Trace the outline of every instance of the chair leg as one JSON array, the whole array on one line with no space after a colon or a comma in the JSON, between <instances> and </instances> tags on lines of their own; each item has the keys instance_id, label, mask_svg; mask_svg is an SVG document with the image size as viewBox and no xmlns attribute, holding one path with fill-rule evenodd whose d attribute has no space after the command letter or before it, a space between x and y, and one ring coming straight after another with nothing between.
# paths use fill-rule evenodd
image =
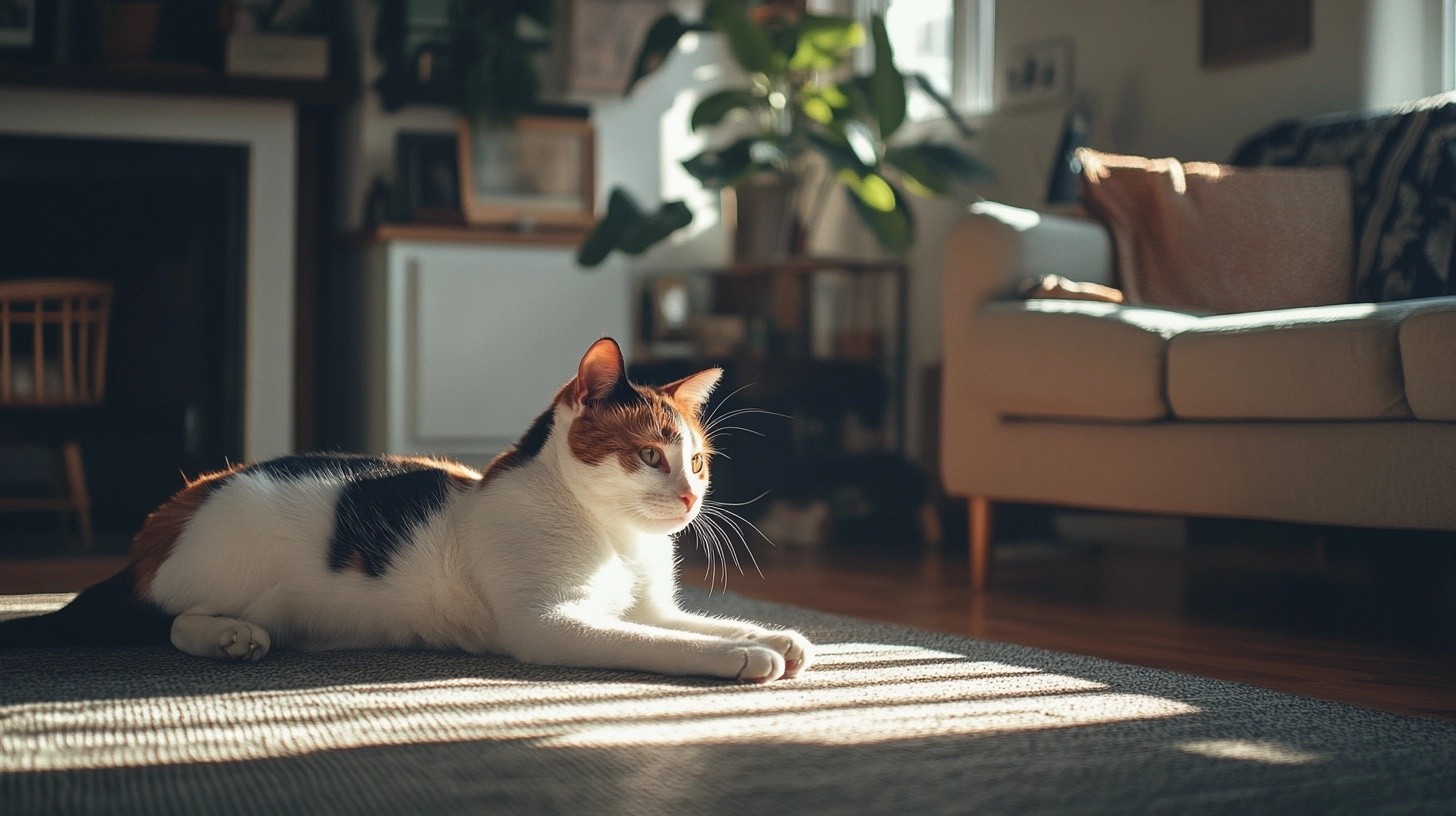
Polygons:
<instances>
[{"instance_id":1,"label":"chair leg","mask_svg":"<svg viewBox=\"0 0 1456 816\"><path fill-rule=\"evenodd\" d=\"M62 448L68 487L68 497L75 513L84 549L91 550L94 545L91 523L89 494L87 490L80 444L74 441L67 441Z\"/></svg>"},{"instance_id":2,"label":"chair leg","mask_svg":"<svg viewBox=\"0 0 1456 816\"><path fill-rule=\"evenodd\" d=\"M969 510L971 588L974 594L983 593L987 586L992 538L992 504L989 497L978 495L970 497Z\"/></svg>"}]
</instances>

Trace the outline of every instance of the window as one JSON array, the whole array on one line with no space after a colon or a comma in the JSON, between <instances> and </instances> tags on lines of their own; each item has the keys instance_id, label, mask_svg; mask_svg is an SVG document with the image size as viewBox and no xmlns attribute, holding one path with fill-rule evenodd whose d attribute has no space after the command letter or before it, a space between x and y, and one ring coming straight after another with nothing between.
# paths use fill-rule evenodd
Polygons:
<instances>
[{"instance_id":1,"label":"window","mask_svg":"<svg viewBox=\"0 0 1456 816\"><path fill-rule=\"evenodd\" d=\"M871 13L883 13L898 65L904 73L922 73L939 93L950 99L958 110L969 112L990 110L994 51L994 0L858 0L860 15L867 20ZM932 118L939 115L940 107L924 93L917 90L910 95L908 114L911 119Z\"/></svg>"},{"instance_id":2,"label":"window","mask_svg":"<svg viewBox=\"0 0 1456 816\"><path fill-rule=\"evenodd\" d=\"M1447 0L1443 5L1442 34L1443 62L1443 73L1442 77L1444 91L1456 90L1456 0Z\"/></svg>"}]
</instances>

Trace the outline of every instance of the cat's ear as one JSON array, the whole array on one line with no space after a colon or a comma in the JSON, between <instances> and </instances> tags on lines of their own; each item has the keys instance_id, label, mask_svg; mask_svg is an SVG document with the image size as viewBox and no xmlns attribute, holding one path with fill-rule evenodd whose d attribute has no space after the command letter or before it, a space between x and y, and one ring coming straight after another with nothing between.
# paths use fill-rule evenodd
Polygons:
<instances>
[{"instance_id":1,"label":"cat's ear","mask_svg":"<svg viewBox=\"0 0 1456 816\"><path fill-rule=\"evenodd\" d=\"M616 341L609 337L604 337L593 343L580 361L577 375L574 382L573 396L578 404L585 405L603 402L611 396L625 378L625 364L621 350Z\"/></svg>"},{"instance_id":2,"label":"cat's ear","mask_svg":"<svg viewBox=\"0 0 1456 816\"><path fill-rule=\"evenodd\" d=\"M688 406L695 413L700 413L708 398L721 379L723 372L721 368L710 368L664 386L660 390Z\"/></svg>"}]
</instances>

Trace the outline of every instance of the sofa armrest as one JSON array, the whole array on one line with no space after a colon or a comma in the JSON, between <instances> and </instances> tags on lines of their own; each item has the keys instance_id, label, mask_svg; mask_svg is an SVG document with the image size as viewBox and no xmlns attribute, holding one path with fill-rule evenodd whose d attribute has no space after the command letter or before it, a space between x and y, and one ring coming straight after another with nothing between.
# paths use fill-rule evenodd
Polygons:
<instances>
[{"instance_id":1,"label":"sofa armrest","mask_svg":"<svg viewBox=\"0 0 1456 816\"><path fill-rule=\"evenodd\" d=\"M1099 222L1049 215L988 202L972 205L969 215L953 226L946 241L942 286L942 358L943 362L941 462L945 488L953 493L972 490L971 465L985 429L998 422L995 412L982 400L976 388L971 336L972 324L983 305L1011 293L1025 279L1053 273L1077 281L1106 284L1111 280L1111 245L1109 236Z\"/></svg>"},{"instance_id":2,"label":"sofa armrest","mask_svg":"<svg viewBox=\"0 0 1456 816\"><path fill-rule=\"evenodd\" d=\"M945 303L959 302L964 314L982 303L1009 294L1026 281L1052 273L1079 282L1112 285L1112 250L1110 237L1101 224L1093 220L1046 214L992 202L979 202L970 206L969 215L954 226L947 239L943 277Z\"/></svg>"}]
</instances>

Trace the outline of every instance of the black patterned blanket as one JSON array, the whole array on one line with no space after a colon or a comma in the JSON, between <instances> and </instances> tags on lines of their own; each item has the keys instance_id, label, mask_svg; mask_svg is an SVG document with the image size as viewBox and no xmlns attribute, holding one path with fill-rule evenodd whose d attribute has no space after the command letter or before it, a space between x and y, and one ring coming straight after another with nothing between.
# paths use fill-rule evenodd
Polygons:
<instances>
[{"instance_id":1,"label":"black patterned blanket","mask_svg":"<svg viewBox=\"0 0 1456 816\"><path fill-rule=\"evenodd\" d=\"M1371 112L1337 114L1308 120L1279 123L1250 137L1236 151L1232 161L1236 165L1320 166L1342 164L1351 170L1355 253L1355 299L1375 302L1456 294L1456 270L1453 266L1453 249L1456 245L1456 92L1421 100L1396 109Z\"/></svg>"}]
</instances>

